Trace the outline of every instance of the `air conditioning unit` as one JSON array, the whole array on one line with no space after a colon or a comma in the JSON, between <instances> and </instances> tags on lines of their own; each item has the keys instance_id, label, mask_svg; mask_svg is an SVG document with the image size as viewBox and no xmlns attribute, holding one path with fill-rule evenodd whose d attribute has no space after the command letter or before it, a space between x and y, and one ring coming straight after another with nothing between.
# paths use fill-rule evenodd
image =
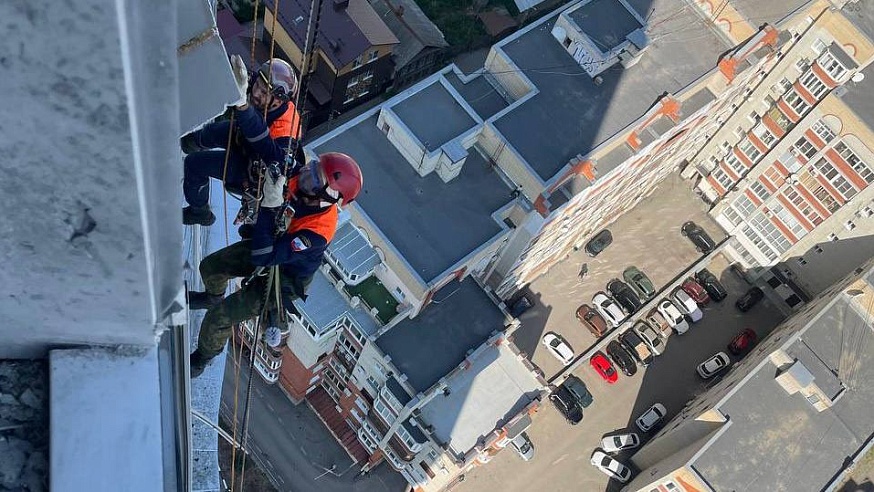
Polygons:
<instances>
[{"instance_id":1,"label":"air conditioning unit","mask_svg":"<svg viewBox=\"0 0 874 492\"><path fill-rule=\"evenodd\" d=\"M828 236L828 240L834 242L839 240L839 237L834 233L830 233Z\"/></svg>"},{"instance_id":2,"label":"air conditioning unit","mask_svg":"<svg viewBox=\"0 0 874 492\"><path fill-rule=\"evenodd\" d=\"M857 211L857 215L862 218L868 218L874 215L874 210L868 206L867 206Z\"/></svg>"},{"instance_id":3,"label":"air conditioning unit","mask_svg":"<svg viewBox=\"0 0 874 492\"><path fill-rule=\"evenodd\" d=\"M802 257L797 257L799 258L796 258L797 263L798 263L803 266L804 264L805 266L808 262Z\"/></svg>"},{"instance_id":4,"label":"air conditioning unit","mask_svg":"<svg viewBox=\"0 0 874 492\"><path fill-rule=\"evenodd\" d=\"M856 227L855 223L853 221L849 220L844 224L846 230L851 231L855 229Z\"/></svg>"}]
</instances>

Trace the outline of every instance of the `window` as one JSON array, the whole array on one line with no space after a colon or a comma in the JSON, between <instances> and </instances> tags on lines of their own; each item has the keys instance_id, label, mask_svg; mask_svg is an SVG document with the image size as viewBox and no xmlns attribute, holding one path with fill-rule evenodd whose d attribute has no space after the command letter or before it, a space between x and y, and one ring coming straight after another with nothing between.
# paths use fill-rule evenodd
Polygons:
<instances>
[{"instance_id":1,"label":"window","mask_svg":"<svg viewBox=\"0 0 874 492\"><path fill-rule=\"evenodd\" d=\"M406 429L402 425L397 428L397 435L412 452L418 452L421 448L421 444L415 441Z\"/></svg>"},{"instance_id":2,"label":"window","mask_svg":"<svg viewBox=\"0 0 874 492\"><path fill-rule=\"evenodd\" d=\"M742 232L747 239L764 255L771 261L777 260L778 256L770 246L749 226L745 226Z\"/></svg>"},{"instance_id":3,"label":"window","mask_svg":"<svg viewBox=\"0 0 874 492\"><path fill-rule=\"evenodd\" d=\"M847 71L846 67L843 66L830 52L826 51L818 60L818 64L835 80L840 79Z\"/></svg>"},{"instance_id":4,"label":"window","mask_svg":"<svg viewBox=\"0 0 874 492\"><path fill-rule=\"evenodd\" d=\"M363 54L355 58L353 62L353 69L360 68L363 64Z\"/></svg>"},{"instance_id":5,"label":"window","mask_svg":"<svg viewBox=\"0 0 874 492\"><path fill-rule=\"evenodd\" d=\"M805 58L801 58L795 62L795 67L799 72L803 72L810 66L810 62L809 60Z\"/></svg>"},{"instance_id":6,"label":"window","mask_svg":"<svg viewBox=\"0 0 874 492\"><path fill-rule=\"evenodd\" d=\"M817 180L811 173L805 173L800 176L799 184L809 191L830 213L833 213L839 209L840 205L837 201Z\"/></svg>"},{"instance_id":7,"label":"window","mask_svg":"<svg viewBox=\"0 0 874 492\"><path fill-rule=\"evenodd\" d=\"M797 115L802 116L810 109L810 105L794 90L787 93L784 97L784 101L794 110Z\"/></svg>"},{"instance_id":8,"label":"window","mask_svg":"<svg viewBox=\"0 0 874 492\"><path fill-rule=\"evenodd\" d=\"M723 210L723 216L733 225L738 225L743 220L737 212L733 207L729 206Z\"/></svg>"},{"instance_id":9,"label":"window","mask_svg":"<svg viewBox=\"0 0 874 492\"><path fill-rule=\"evenodd\" d=\"M772 247L781 255L793 245L782 233L772 221L764 213L760 212L754 216L750 222L755 231Z\"/></svg>"},{"instance_id":10,"label":"window","mask_svg":"<svg viewBox=\"0 0 874 492\"><path fill-rule=\"evenodd\" d=\"M763 202L767 200L771 195L770 191L767 189L761 181L756 180L750 185L749 189Z\"/></svg>"},{"instance_id":11,"label":"window","mask_svg":"<svg viewBox=\"0 0 874 492\"><path fill-rule=\"evenodd\" d=\"M813 131L826 143L830 142L836 137L835 133L821 120L817 120L812 126Z\"/></svg>"},{"instance_id":12,"label":"window","mask_svg":"<svg viewBox=\"0 0 874 492\"><path fill-rule=\"evenodd\" d=\"M738 126L734 131L734 134L737 139L742 139L745 133L742 126Z\"/></svg>"},{"instance_id":13,"label":"window","mask_svg":"<svg viewBox=\"0 0 874 492\"><path fill-rule=\"evenodd\" d=\"M740 143L739 147L742 152L754 163L762 156L761 151L747 138Z\"/></svg>"},{"instance_id":14,"label":"window","mask_svg":"<svg viewBox=\"0 0 874 492\"><path fill-rule=\"evenodd\" d=\"M335 403L339 403L339 393L332 387L328 384L322 383L321 385L322 387L329 395Z\"/></svg>"},{"instance_id":15,"label":"window","mask_svg":"<svg viewBox=\"0 0 874 492\"><path fill-rule=\"evenodd\" d=\"M747 117L750 121L750 122L754 124L758 122L759 118L759 116L755 111L751 111Z\"/></svg>"},{"instance_id":16,"label":"window","mask_svg":"<svg viewBox=\"0 0 874 492\"><path fill-rule=\"evenodd\" d=\"M756 208L755 204L750 200L746 194L742 194L736 199L735 199L732 205L736 210L739 214L739 215L745 219L751 217Z\"/></svg>"},{"instance_id":17,"label":"window","mask_svg":"<svg viewBox=\"0 0 874 492\"><path fill-rule=\"evenodd\" d=\"M786 131L792 126L792 122L776 107L774 107L766 114L774 121L776 125L784 131Z\"/></svg>"},{"instance_id":18,"label":"window","mask_svg":"<svg viewBox=\"0 0 874 492\"><path fill-rule=\"evenodd\" d=\"M771 210L774 214L792 233L795 237L799 239L806 235L808 231L789 210L785 208L782 204L775 202L772 207Z\"/></svg>"},{"instance_id":19,"label":"window","mask_svg":"<svg viewBox=\"0 0 874 492\"><path fill-rule=\"evenodd\" d=\"M379 54L378 50L372 50L368 55L368 63L373 61L377 59Z\"/></svg>"},{"instance_id":20,"label":"window","mask_svg":"<svg viewBox=\"0 0 874 492\"><path fill-rule=\"evenodd\" d=\"M834 148L845 161L869 184L874 180L874 173L868 165L863 161L842 141L835 144Z\"/></svg>"},{"instance_id":21,"label":"window","mask_svg":"<svg viewBox=\"0 0 874 492\"><path fill-rule=\"evenodd\" d=\"M336 373L343 382L348 381L349 377L349 372L337 359L332 357L329 361L329 365Z\"/></svg>"},{"instance_id":22,"label":"window","mask_svg":"<svg viewBox=\"0 0 874 492\"><path fill-rule=\"evenodd\" d=\"M747 170L746 167L734 153L730 153L724 160L727 165L733 170L736 175L740 177L744 175Z\"/></svg>"},{"instance_id":23,"label":"window","mask_svg":"<svg viewBox=\"0 0 874 492\"><path fill-rule=\"evenodd\" d=\"M752 131L754 135L760 139L769 149L776 140L776 137L763 125L757 125Z\"/></svg>"},{"instance_id":24,"label":"window","mask_svg":"<svg viewBox=\"0 0 874 492\"><path fill-rule=\"evenodd\" d=\"M720 169L718 169L711 174L714 178L724 189L728 189L732 186L733 182L729 176L724 172Z\"/></svg>"},{"instance_id":25,"label":"window","mask_svg":"<svg viewBox=\"0 0 874 492\"><path fill-rule=\"evenodd\" d=\"M808 160L812 158L816 154L818 150L814 144L809 141L806 137L802 136L796 141L794 145L794 149L799 155L803 155Z\"/></svg>"},{"instance_id":26,"label":"window","mask_svg":"<svg viewBox=\"0 0 874 492\"><path fill-rule=\"evenodd\" d=\"M848 200L857 194L857 190L855 188L835 167L831 162L821 157L814 165L817 170L835 187L841 196Z\"/></svg>"},{"instance_id":27,"label":"window","mask_svg":"<svg viewBox=\"0 0 874 492\"><path fill-rule=\"evenodd\" d=\"M341 351L344 351L351 357L352 361L356 360L359 354L359 350L357 346L350 340L346 337L345 333L340 333L337 340L337 344L341 347Z\"/></svg>"},{"instance_id":28,"label":"window","mask_svg":"<svg viewBox=\"0 0 874 492\"><path fill-rule=\"evenodd\" d=\"M815 54L817 56L821 55L827 48L827 44L823 41L818 38L814 40L812 46L812 50Z\"/></svg>"},{"instance_id":29,"label":"window","mask_svg":"<svg viewBox=\"0 0 874 492\"><path fill-rule=\"evenodd\" d=\"M389 408L381 399L378 399L374 402L373 407L374 409L387 424L391 425L396 420L396 416Z\"/></svg>"},{"instance_id":30,"label":"window","mask_svg":"<svg viewBox=\"0 0 874 492\"><path fill-rule=\"evenodd\" d=\"M827 86L819 79L815 73L811 70L802 78L801 83L811 94L814 98L819 99L827 91Z\"/></svg>"},{"instance_id":31,"label":"window","mask_svg":"<svg viewBox=\"0 0 874 492\"><path fill-rule=\"evenodd\" d=\"M784 192L784 196L815 226L819 225L823 220L823 219L810 204L805 197L800 194L794 187L790 187Z\"/></svg>"}]
</instances>

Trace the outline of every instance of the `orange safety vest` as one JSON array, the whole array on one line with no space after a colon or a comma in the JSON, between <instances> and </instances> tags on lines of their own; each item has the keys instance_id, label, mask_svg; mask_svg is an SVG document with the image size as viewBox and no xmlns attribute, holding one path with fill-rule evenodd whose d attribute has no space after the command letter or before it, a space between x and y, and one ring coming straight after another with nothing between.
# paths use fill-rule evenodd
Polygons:
<instances>
[{"instance_id":1,"label":"orange safety vest","mask_svg":"<svg viewBox=\"0 0 874 492\"><path fill-rule=\"evenodd\" d=\"M337 205L335 204L322 211L308 216L292 218L286 231L291 234L301 230L309 230L318 234L326 239L327 243L331 242L336 232L339 214ZM287 194L292 196L296 193L299 178L296 176L289 181L287 188Z\"/></svg>"},{"instance_id":2,"label":"orange safety vest","mask_svg":"<svg viewBox=\"0 0 874 492\"><path fill-rule=\"evenodd\" d=\"M286 111L269 125L269 135L274 139L285 137L299 138L300 130L300 116L296 110L294 103L293 104L290 100Z\"/></svg>"}]
</instances>

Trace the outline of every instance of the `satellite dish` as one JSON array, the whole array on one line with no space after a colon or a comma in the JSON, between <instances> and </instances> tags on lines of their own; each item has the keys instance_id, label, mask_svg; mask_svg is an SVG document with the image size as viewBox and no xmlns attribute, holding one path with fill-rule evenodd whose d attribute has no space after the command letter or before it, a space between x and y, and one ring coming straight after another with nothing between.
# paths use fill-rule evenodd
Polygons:
<instances>
[{"instance_id":1,"label":"satellite dish","mask_svg":"<svg viewBox=\"0 0 874 492\"><path fill-rule=\"evenodd\" d=\"M858 72L853 75L851 79L854 83L858 83L864 80L865 76L865 74L861 72Z\"/></svg>"}]
</instances>

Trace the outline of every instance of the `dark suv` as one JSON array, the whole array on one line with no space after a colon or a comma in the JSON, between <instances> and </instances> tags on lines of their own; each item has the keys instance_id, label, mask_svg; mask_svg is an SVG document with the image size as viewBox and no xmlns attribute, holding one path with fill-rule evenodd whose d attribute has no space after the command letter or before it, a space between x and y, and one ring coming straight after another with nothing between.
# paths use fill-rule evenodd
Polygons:
<instances>
[{"instance_id":1,"label":"dark suv","mask_svg":"<svg viewBox=\"0 0 874 492\"><path fill-rule=\"evenodd\" d=\"M712 238L699 226L691 221L684 223L681 229L681 233L689 239L700 253L707 254L715 249L716 245Z\"/></svg>"},{"instance_id":2,"label":"dark suv","mask_svg":"<svg viewBox=\"0 0 874 492\"><path fill-rule=\"evenodd\" d=\"M635 292L627 284L622 281L617 279L613 279L608 283L607 288L613 298L630 314L632 314L638 310L639 310L642 305L640 300Z\"/></svg>"},{"instance_id":3,"label":"dark suv","mask_svg":"<svg viewBox=\"0 0 874 492\"><path fill-rule=\"evenodd\" d=\"M584 249L588 256L594 257L598 255L612 243L612 233L606 229L601 231L594 236L587 242Z\"/></svg>"},{"instance_id":4,"label":"dark suv","mask_svg":"<svg viewBox=\"0 0 874 492\"><path fill-rule=\"evenodd\" d=\"M623 346L619 342L614 340L609 343L606 348L606 353L617 367L627 376L633 376L636 372L636 364L633 358Z\"/></svg>"},{"instance_id":5,"label":"dark suv","mask_svg":"<svg viewBox=\"0 0 874 492\"><path fill-rule=\"evenodd\" d=\"M703 287L708 293L710 298L717 302L721 301L727 297L727 292L725 288L713 273L706 269L703 269L695 274L695 278Z\"/></svg>"},{"instance_id":6,"label":"dark suv","mask_svg":"<svg viewBox=\"0 0 874 492\"><path fill-rule=\"evenodd\" d=\"M740 298L735 303L736 308L742 312L747 312L760 301L764 298L764 292L758 287L752 287Z\"/></svg>"},{"instance_id":7,"label":"dark suv","mask_svg":"<svg viewBox=\"0 0 874 492\"><path fill-rule=\"evenodd\" d=\"M579 403L566 387L562 385L557 387L549 396L549 398L558 410L571 425L577 425L583 418L583 412Z\"/></svg>"}]
</instances>

